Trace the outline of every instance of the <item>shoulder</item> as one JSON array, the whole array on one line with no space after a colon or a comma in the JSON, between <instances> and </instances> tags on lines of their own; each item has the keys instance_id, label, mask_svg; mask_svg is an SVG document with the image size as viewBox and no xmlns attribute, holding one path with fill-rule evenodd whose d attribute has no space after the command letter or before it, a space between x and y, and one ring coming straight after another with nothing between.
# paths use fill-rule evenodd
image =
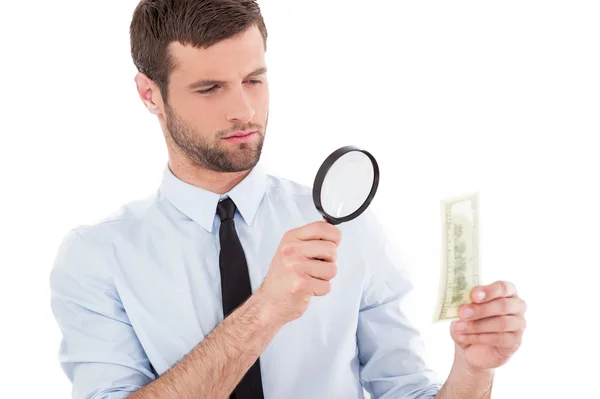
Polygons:
<instances>
[{"instance_id":1,"label":"shoulder","mask_svg":"<svg viewBox=\"0 0 600 399\"><path fill-rule=\"evenodd\" d=\"M294 180L272 175L268 175L267 182L266 196L269 203L277 213L283 217L294 215L301 216L301 220L306 223L322 219L314 204L312 187Z\"/></svg>"},{"instance_id":2,"label":"shoulder","mask_svg":"<svg viewBox=\"0 0 600 399\"><path fill-rule=\"evenodd\" d=\"M156 213L162 213L164 198L158 190L145 197L127 202L107 214L103 217L89 224L81 224L72 228L72 234L76 234L89 243L95 246L109 244L111 240L119 236L119 233L146 222L156 217Z\"/></svg>"},{"instance_id":3,"label":"shoulder","mask_svg":"<svg viewBox=\"0 0 600 399\"><path fill-rule=\"evenodd\" d=\"M58 246L53 263L52 273L53 279L79 276L81 278L93 276L109 279L111 274L107 267L110 263L111 254L116 242L144 223L160 205L161 199L160 194L156 192L142 198L128 202L108 213L103 217L91 223L77 225L64 232Z\"/></svg>"},{"instance_id":4,"label":"shoulder","mask_svg":"<svg viewBox=\"0 0 600 399\"><path fill-rule=\"evenodd\" d=\"M267 190L271 193L275 195L288 196L307 197L312 199L312 187L290 179L268 174L267 177Z\"/></svg>"}]
</instances>

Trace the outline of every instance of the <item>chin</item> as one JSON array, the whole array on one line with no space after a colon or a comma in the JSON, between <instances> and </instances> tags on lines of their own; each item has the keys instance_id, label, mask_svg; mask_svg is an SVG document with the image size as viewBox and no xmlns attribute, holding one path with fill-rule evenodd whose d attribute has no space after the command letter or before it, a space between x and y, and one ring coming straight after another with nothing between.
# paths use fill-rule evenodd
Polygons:
<instances>
[{"instance_id":1,"label":"chin","mask_svg":"<svg viewBox=\"0 0 600 399\"><path fill-rule=\"evenodd\" d=\"M251 157L253 158L237 159L232 161L234 162L231 162L232 169L234 169L238 172L245 171L249 170L255 167L258 163L260 159L260 157Z\"/></svg>"},{"instance_id":2,"label":"chin","mask_svg":"<svg viewBox=\"0 0 600 399\"><path fill-rule=\"evenodd\" d=\"M247 171L251 169L257 165L260 159L260 154L254 149L239 150L229 151L226 160L221 160L221 162L215 162L210 169L221 172L229 173L233 173Z\"/></svg>"}]
</instances>

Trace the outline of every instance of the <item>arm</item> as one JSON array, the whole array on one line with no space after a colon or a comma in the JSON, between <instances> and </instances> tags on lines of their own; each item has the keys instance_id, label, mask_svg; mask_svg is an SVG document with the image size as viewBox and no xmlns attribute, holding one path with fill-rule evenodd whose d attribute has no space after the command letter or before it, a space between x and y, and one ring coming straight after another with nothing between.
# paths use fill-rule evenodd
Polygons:
<instances>
[{"instance_id":1,"label":"arm","mask_svg":"<svg viewBox=\"0 0 600 399\"><path fill-rule=\"evenodd\" d=\"M455 355L454 362L448 378L439 393L434 399L490 399L494 374L494 370L485 370L475 371L470 369L459 355Z\"/></svg>"},{"instance_id":2,"label":"arm","mask_svg":"<svg viewBox=\"0 0 600 399\"><path fill-rule=\"evenodd\" d=\"M134 331L110 277L105 263L76 231L71 231L61 245L51 275L52 309L63 336L60 352L61 366L73 385L72 398L91 399L119 399L127 397L135 399L168 398L222 398L229 394L283 324L271 318L272 313L260 295L255 295L228 317L199 345L174 367L157 379L150 363Z\"/></svg>"},{"instance_id":3,"label":"arm","mask_svg":"<svg viewBox=\"0 0 600 399\"><path fill-rule=\"evenodd\" d=\"M253 295L247 301L216 327L210 335L178 364L158 379L129 397L133 399L149 399L222 398L227 397L231 393L243 376L257 359L282 326L271 322L269 315L265 310L266 303L261 299L260 295Z\"/></svg>"},{"instance_id":4,"label":"arm","mask_svg":"<svg viewBox=\"0 0 600 399\"><path fill-rule=\"evenodd\" d=\"M519 347L525 324L524 315L526 304L517 294L514 285L501 281L476 289L485 291L485 299L477 299L475 290L472 294L473 303L467 306L474 309L470 319L460 310L462 321L466 321L466 329L458 330L457 322L452 322L451 331L455 344L455 354L453 366L443 387L435 374L425 365L423 357L423 344L418 334L400 310L400 304L412 287L405 272L392 256L394 251L375 218L370 215L366 226L360 226L366 237L372 237L364 246L367 273L361 305L357 335L361 365L361 381L375 399L405 398L410 399L490 399L495 368L505 363ZM459 337L466 334L464 340Z\"/></svg>"},{"instance_id":5,"label":"arm","mask_svg":"<svg viewBox=\"0 0 600 399\"><path fill-rule=\"evenodd\" d=\"M451 323L450 333L455 343L455 351L454 362L449 376L437 399L489 399L491 394L493 378L495 369L505 364L518 349L521 344L526 323L525 319L526 303L518 295L514 284L503 281L497 281L491 284L475 287L471 292L471 303L461 305L458 311L459 319Z\"/></svg>"},{"instance_id":6,"label":"arm","mask_svg":"<svg viewBox=\"0 0 600 399\"><path fill-rule=\"evenodd\" d=\"M59 354L60 365L72 384L72 399L121 399L152 381L155 377L152 367L134 331L107 270L106 265L78 233L73 230L66 235L61 244L50 275L51 307L62 336Z\"/></svg>"},{"instance_id":7,"label":"arm","mask_svg":"<svg viewBox=\"0 0 600 399\"><path fill-rule=\"evenodd\" d=\"M402 309L413 287L403 264L398 261L395 250L385 235L381 226L373 214L367 211L364 215L363 224L356 226L357 231L365 238L363 249L363 260L366 270L366 279L364 285L358 324L357 335L359 354L361 365L360 374L362 384L374 399L433 399L440 391L442 382L438 377L427 365L424 358L425 352L423 342L418 331L410 322Z\"/></svg>"}]
</instances>

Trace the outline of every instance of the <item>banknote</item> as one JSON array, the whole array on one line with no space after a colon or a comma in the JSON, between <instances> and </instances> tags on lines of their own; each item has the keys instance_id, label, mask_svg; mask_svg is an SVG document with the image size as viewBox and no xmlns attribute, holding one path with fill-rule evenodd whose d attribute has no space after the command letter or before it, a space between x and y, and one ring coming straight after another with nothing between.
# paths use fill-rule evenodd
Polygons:
<instances>
[{"instance_id":1,"label":"banknote","mask_svg":"<svg viewBox=\"0 0 600 399\"><path fill-rule=\"evenodd\" d=\"M479 193L470 194L442 200L441 205L441 218L443 243L440 282L437 305L434 316L434 321L448 320L457 318L458 309L460 305L472 302L470 294L474 287L480 284L479 221Z\"/></svg>"}]
</instances>

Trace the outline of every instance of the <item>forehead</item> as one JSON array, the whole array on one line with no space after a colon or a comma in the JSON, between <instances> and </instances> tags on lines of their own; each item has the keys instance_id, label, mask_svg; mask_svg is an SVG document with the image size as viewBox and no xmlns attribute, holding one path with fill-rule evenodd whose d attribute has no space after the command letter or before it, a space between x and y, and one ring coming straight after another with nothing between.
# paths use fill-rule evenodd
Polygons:
<instances>
[{"instance_id":1,"label":"forehead","mask_svg":"<svg viewBox=\"0 0 600 399\"><path fill-rule=\"evenodd\" d=\"M185 46L178 42L174 42L169 45L170 52L175 61L176 66L171 75L171 82L179 81L183 83L188 82L201 78L225 80L242 78L257 68L264 66L264 57L265 53L263 37L257 27L253 26L238 36L221 41L206 49L198 49L189 45Z\"/></svg>"}]
</instances>

